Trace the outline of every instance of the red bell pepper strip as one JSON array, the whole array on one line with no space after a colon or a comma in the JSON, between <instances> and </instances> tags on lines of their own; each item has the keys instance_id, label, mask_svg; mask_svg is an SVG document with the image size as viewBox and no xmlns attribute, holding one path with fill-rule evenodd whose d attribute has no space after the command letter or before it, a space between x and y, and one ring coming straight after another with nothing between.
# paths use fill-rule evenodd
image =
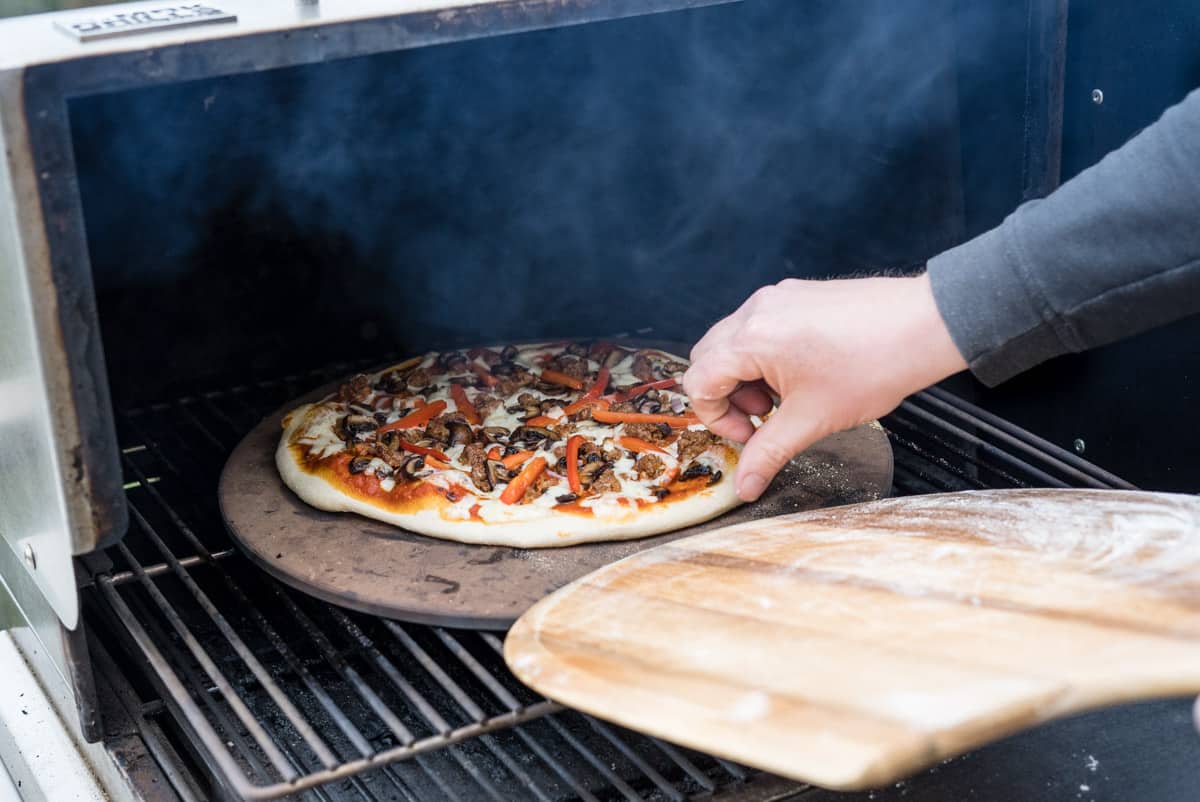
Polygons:
<instances>
[{"instance_id":1,"label":"red bell pepper strip","mask_svg":"<svg viewBox=\"0 0 1200 802\"><path fill-rule=\"evenodd\" d=\"M540 415L524 421L524 424L528 426L545 427L557 423L559 419L545 415Z\"/></svg>"},{"instance_id":2,"label":"red bell pepper strip","mask_svg":"<svg viewBox=\"0 0 1200 802\"><path fill-rule=\"evenodd\" d=\"M501 459L503 452L502 448L498 445L494 445L487 451L487 459L492 460L497 460Z\"/></svg>"},{"instance_id":3,"label":"red bell pepper strip","mask_svg":"<svg viewBox=\"0 0 1200 802\"><path fill-rule=\"evenodd\" d=\"M625 392L610 394L604 398L615 403L625 401L636 397L651 390L662 389L669 389L678 385L678 380L672 378L651 382L636 386Z\"/></svg>"},{"instance_id":4,"label":"red bell pepper strip","mask_svg":"<svg viewBox=\"0 0 1200 802\"><path fill-rule=\"evenodd\" d=\"M529 460L534 455L535 451L519 451L500 460L509 471L514 470Z\"/></svg>"},{"instance_id":5,"label":"red bell pepper strip","mask_svg":"<svg viewBox=\"0 0 1200 802\"><path fill-rule=\"evenodd\" d=\"M414 428L425 424L444 411L447 407L447 403L441 399L417 409L408 415L396 421L384 425L378 428L377 433L385 433L390 431Z\"/></svg>"},{"instance_id":6,"label":"red bell pepper strip","mask_svg":"<svg viewBox=\"0 0 1200 802\"><path fill-rule=\"evenodd\" d=\"M403 450L427 457L432 457L445 463L449 462L450 458L442 452L433 448L418 446L401 440L400 446Z\"/></svg>"},{"instance_id":7,"label":"red bell pepper strip","mask_svg":"<svg viewBox=\"0 0 1200 802\"><path fill-rule=\"evenodd\" d=\"M499 379L492 375L488 369L478 364L471 364L470 368L478 375L485 385L491 387L499 384Z\"/></svg>"},{"instance_id":8,"label":"red bell pepper strip","mask_svg":"<svg viewBox=\"0 0 1200 802\"><path fill-rule=\"evenodd\" d=\"M454 466L448 463L433 457L427 456L424 461L426 466L432 468L440 470L450 470L454 468Z\"/></svg>"},{"instance_id":9,"label":"red bell pepper strip","mask_svg":"<svg viewBox=\"0 0 1200 802\"><path fill-rule=\"evenodd\" d=\"M464 388L458 384L451 384L450 389L451 396L455 403L458 412L462 414L466 419L468 423L475 425L480 425L482 420L478 412L467 396Z\"/></svg>"},{"instance_id":10,"label":"red bell pepper strip","mask_svg":"<svg viewBox=\"0 0 1200 802\"><path fill-rule=\"evenodd\" d=\"M547 462L544 457L538 456L527 463L521 471L506 487L500 497L501 502L509 505L519 502L523 497L526 491L547 467Z\"/></svg>"},{"instance_id":11,"label":"red bell pepper strip","mask_svg":"<svg viewBox=\"0 0 1200 802\"><path fill-rule=\"evenodd\" d=\"M565 415L573 415L588 407L608 409L611 403L603 399L585 399L581 399L571 404L564 408Z\"/></svg>"},{"instance_id":12,"label":"red bell pepper strip","mask_svg":"<svg viewBox=\"0 0 1200 802\"><path fill-rule=\"evenodd\" d=\"M584 439L582 435L573 435L568 440L566 447L567 478L570 492L577 495L581 495L583 491L579 475L578 464L579 451Z\"/></svg>"},{"instance_id":13,"label":"red bell pepper strip","mask_svg":"<svg viewBox=\"0 0 1200 802\"><path fill-rule=\"evenodd\" d=\"M598 398L602 395L607 388L610 378L610 369L607 367L601 367L598 372L596 380L590 388L580 397L579 401L588 400Z\"/></svg>"},{"instance_id":14,"label":"red bell pepper strip","mask_svg":"<svg viewBox=\"0 0 1200 802\"><path fill-rule=\"evenodd\" d=\"M675 415L623 412L615 412L597 408L592 411L592 418L598 422L615 424L628 423L665 423L674 428L683 428L700 423L699 418L693 413Z\"/></svg>"},{"instance_id":15,"label":"red bell pepper strip","mask_svg":"<svg viewBox=\"0 0 1200 802\"><path fill-rule=\"evenodd\" d=\"M582 390L584 385L581 380L556 370L548 369L543 369L540 376L543 380L578 390Z\"/></svg>"},{"instance_id":16,"label":"red bell pepper strip","mask_svg":"<svg viewBox=\"0 0 1200 802\"><path fill-rule=\"evenodd\" d=\"M618 437L616 441L619 446L627 450L640 454L646 453L669 454L666 450L660 447L640 438L629 436Z\"/></svg>"}]
</instances>

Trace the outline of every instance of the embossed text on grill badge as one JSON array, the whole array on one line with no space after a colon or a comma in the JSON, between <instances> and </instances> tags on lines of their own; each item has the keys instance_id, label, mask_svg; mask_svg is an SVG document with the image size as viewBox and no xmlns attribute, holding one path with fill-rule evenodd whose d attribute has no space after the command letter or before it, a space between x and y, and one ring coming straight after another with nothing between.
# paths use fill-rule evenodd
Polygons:
<instances>
[{"instance_id":1,"label":"embossed text on grill badge","mask_svg":"<svg viewBox=\"0 0 1200 802\"><path fill-rule=\"evenodd\" d=\"M237 18L235 14L204 4L185 3L134 11L116 13L100 17L63 19L55 20L54 25L57 29L81 41L88 41L116 36L129 35L155 30L219 22L234 22Z\"/></svg>"}]
</instances>

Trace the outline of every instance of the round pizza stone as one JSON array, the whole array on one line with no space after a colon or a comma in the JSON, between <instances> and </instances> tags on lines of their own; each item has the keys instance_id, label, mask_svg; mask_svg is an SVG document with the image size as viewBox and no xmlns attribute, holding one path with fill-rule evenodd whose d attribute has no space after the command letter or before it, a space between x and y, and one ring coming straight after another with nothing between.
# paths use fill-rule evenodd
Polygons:
<instances>
[{"instance_id":1,"label":"round pizza stone","mask_svg":"<svg viewBox=\"0 0 1200 802\"><path fill-rule=\"evenodd\" d=\"M283 416L298 405L322 397L338 385L330 385L284 406L257 425L232 452L218 483L220 507L230 533L251 560L278 579L302 591L340 606L399 620L452 627L505 630L531 605L560 587L600 567L656 545L712 529L759 518L881 498L889 492L892 478L892 451L885 433L875 422L826 438L792 461L758 502L737 508L713 520L673 532L634 540L588 543L558 548L530 549L470 545L424 536L352 514L323 512L304 503L281 481L274 458Z\"/></svg>"}]
</instances>

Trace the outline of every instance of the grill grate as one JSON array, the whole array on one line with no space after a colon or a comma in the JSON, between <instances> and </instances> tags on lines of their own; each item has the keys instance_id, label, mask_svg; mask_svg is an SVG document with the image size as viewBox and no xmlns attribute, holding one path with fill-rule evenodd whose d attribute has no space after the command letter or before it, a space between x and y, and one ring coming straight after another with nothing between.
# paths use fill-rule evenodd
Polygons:
<instances>
[{"instance_id":1,"label":"grill grate","mask_svg":"<svg viewBox=\"0 0 1200 802\"><path fill-rule=\"evenodd\" d=\"M230 543L217 507L215 488L221 467L232 448L265 414L312 387L363 366L337 365L309 374L193 396L118 414L132 527L124 541L108 551L112 569L97 575L84 611L120 639L127 655L133 655L179 728L223 794L258 800L294 794L305 799L423 800L427 799L682 800L769 779L738 766L617 728L542 699L514 679L502 663L500 639L489 633L410 625L342 610L293 591L258 572ZM895 493L906 494L988 487L1047 486L1130 487L1085 461L937 389L914 396L884 422L896 451Z\"/></svg>"},{"instance_id":2,"label":"grill grate","mask_svg":"<svg viewBox=\"0 0 1200 802\"><path fill-rule=\"evenodd\" d=\"M397 799L682 800L744 783L754 775L740 767L613 727L538 697L514 679L503 665L500 640L489 633L410 625L345 611L295 592L263 575L235 550L225 534L214 491L221 466L232 447L263 415L311 387L357 368L341 364L313 374L185 398L118 414L132 526L124 541L106 552L113 568L97 576L86 609L122 640L127 654L137 655L157 692L225 795L261 800L293 794L312 799Z\"/></svg>"}]
</instances>

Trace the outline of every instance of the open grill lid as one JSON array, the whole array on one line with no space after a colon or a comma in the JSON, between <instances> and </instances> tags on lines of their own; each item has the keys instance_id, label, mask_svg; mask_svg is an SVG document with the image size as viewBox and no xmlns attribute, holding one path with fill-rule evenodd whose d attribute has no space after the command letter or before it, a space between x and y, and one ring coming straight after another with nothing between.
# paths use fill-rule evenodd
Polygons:
<instances>
[{"instance_id":1,"label":"open grill lid","mask_svg":"<svg viewBox=\"0 0 1200 802\"><path fill-rule=\"evenodd\" d=\"M8 546L0 573L26 619L59 620L73 630L79 613L71 556L88 553L122 535L128 523L73 155L67 100L91 94L239 74L485 37L730 2L721 0L341 0L326 7L317 2L261 3L254 0L215 0L211 3L137 2L0 20L0 205L0 288L0 385L19 395L0 418L5 443L22 443L21 454L39 455L33 460L0 462L0 535Z\"/></svg>"}]
</instances>

